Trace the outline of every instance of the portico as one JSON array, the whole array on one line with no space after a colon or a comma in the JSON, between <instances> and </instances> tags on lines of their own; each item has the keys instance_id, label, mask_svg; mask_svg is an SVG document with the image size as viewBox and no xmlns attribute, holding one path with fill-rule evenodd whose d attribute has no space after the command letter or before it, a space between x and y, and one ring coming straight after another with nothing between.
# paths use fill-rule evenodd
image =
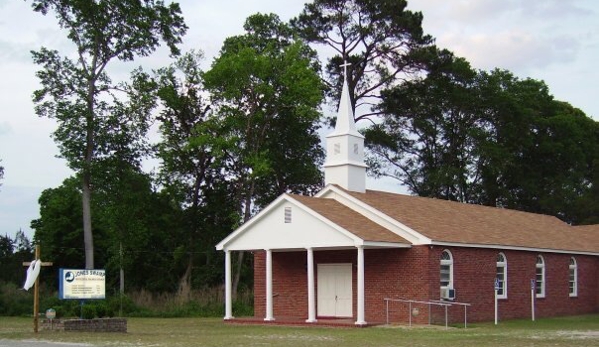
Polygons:
<instances>
[{"instance_id":1,"label":"portico","mask_svg":"<svg viewBox=\"0 0 599 347\"><path fill-rule=\"evenodd\" d=\"M304 304L307 312L306 323L316 323L320 317L329 318L353 318L356 325L366 325L365 308L365 272L364 268L365 258L365 247L363 243L352 247L325 248L307 247L303 250L296 249L298 248L254 250L255 254L259 252L264 255L264 273L255 275L264 281L264 288L265 310L263 320L267 322L276 320L274 298L280 294L274 292L273 255L282 255L286 253L295 253L295 258L299 257L298 252L305 253L305 263L297 264L298 267L305 267L305 278L302 282L306 284L305 292L307 293ZM232 250L223 249L225 253L225 320L235 319L232 310L231 265L231 256ZM334 252L354 253L352 262L316 262L314 253L336 253ZM388 247L406 247L406 244L389 244ZM262 297L261 293L256 293L256 297ZM355 314L353 311L354 303L356 310ZM279 284L285 279L279 279Z\"/></svg>"}]
</instances>

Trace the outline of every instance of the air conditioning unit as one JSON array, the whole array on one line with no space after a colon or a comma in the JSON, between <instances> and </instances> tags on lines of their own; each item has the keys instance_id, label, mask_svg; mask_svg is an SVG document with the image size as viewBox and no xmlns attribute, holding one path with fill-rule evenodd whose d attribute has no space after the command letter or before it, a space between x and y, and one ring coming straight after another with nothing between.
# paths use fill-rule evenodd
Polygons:
<instances>
[{"instance_id":1,"label":"air conditioning unit","mask_svg":"<svg viewBox=\"0 0 599 347\"><path fill-rule=\"evenodd\" d=\"M441 299L446 300L454 300L455 298L455 289L446 287L445 288L441 288Z\"/></svg>"}]
</instances>

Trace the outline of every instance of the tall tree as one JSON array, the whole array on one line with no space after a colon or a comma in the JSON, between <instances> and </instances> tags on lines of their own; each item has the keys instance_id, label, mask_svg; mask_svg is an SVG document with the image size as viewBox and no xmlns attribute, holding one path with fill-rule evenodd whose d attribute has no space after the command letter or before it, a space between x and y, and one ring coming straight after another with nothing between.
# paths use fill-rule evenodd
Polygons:
<instances>
[{"instance_id":1,"label":"tall tree","mask_svg":"<svg viewBox=\"0 0 599 347\"><path fill-rule=\"evenodd\" d=\"M159 95L164 107L158 118L162 140L156 147L158 157L161 159L159 178L166 191L179 206L182 212L180 216L180 227L171 234L178 242L176 248L179 255L176 260L177 268L183 270L176 272L179 277L177 294L181 300L189 299L194 279L193 275L194 269L202 269L203 273L196 277L204 279L202 285L207 285L210 280L206 274L216 272L212 267L216 265L214 245L236 221L238 215L228 183L215 162L214 146L210 143L220 135L216 130L205 123L209 118L210 107L202 95L205 91L203 89L200 66L202 54L198 52L190 52L185 54L172 65L158 71Z\"/></svg>"},{"instance_id":2,"label":"tall tree","mask_svg":"<svg viewBox=\"0 0 599 347\"><path fill-rule=\"evenodd\" d=\"M347 61L351 64L347 75L351 101L357 120L377 114L381 111L372 108L379 103L381 91L400 84L408 77L417 75L423 68L422 63L429 54L436 52L432 45L432 37L424 34L421 25L423 14L407 10L407 0L316 0L311 3L306 4L301 14L291 22L303 38L312 43L324 45L332 49L333 53L326 67L326 81L336 106L338 102L343 80L340 65ZM365 106L359 112L355 111L361 106Z\"/></svg>"},{"instance_id":3,"label":"tall tree","mask_svg":"<svg viewBox=\"0 0 599 347\"><path fill-rule=\"evenodd\" d=\"M413 192L419 195L493 206L499 206L553 215L573 224L584 222L596 209L596 205L587 203L596 193L594 168L598 151L597 123L570 105L554 100L544 82L531 79L520 79L505 70L473 71L463 59L443 59L431 66L429 75L423 80L412 81L384 93L384 101L381 105L385 113L381 123L366 131L367 144L375 156L370 158L375 173L397 178Z\"/></svg>"},{"instance_id":4,"label":"tall tree","mask_svg":"<svg viewBox=\"0 0 599 347\"><path fill-rule=\"evenodd\" d=\"M366 132L366 144L372 154L368 158L372 172L376 176L386 176L395 178L417 195L435 197L466 202L472 202L474 186L478 183L479 177L476 166L478 159L477 148L474 143L481 120L475 90L477 74L465 60L448 54L429 66L430 71L426 79L409 81L400 86L382 93L384 100L381 105L384 115L381 122L369 128Z\"/></svg>"},{"instance_id":5,"label":"tall tree","mask_svg":"<svg viewBox=\"0 0 599 347\"><path fill-rule=\"evenodd\" d=\"M583 223L590 215L584 213L585 209L580 202L591 197L596 188L594 166L599 158L599 123L589 118L581 111L564 102L556 101L551 98L533 106L523 100L519 102L534 110L525 135L525 140L520 142L520 146L512 157L512 163L503 171L502 180L506 194L502 202L504 206L533 212L555 215L568 223L577 224ZM535 84L531 84L533 93L536 89ZM529 100L534 98L530 95Z\"/></svg>"},{"instance_id":6,"label":"tall tree","mask_svg":"<svg viewBox=\"0 0 599 347\"><path fill-rule=\"evenodd\" d=\"M131 129L147 120L147 105L138 105L148 99L128 99L132 106L139 106L139 111L132 114L117 112L123 109L123 96L117 95L119 88L113 84L106 70L111 61L130 61L139 56L147 56L156 50L162 41L166 43L172 54L179 54L177 46L186 30L179 5L175 3L165 6L162 1L148 0L107 0L103 1L51 0L32 0L32 9L45 15L50 11L55 13L60 27L66 30L68 37L76 46L75 60L60 56L59 52L45 48L33 53L34 62L43 68L37 74L43 87L34 93L37 115L58 119L58 129L53 133L62 155L73 169L81 174L83 229L85 249L85 268L94 268L94 251L91 218L91 201L94 165L98 157L107 153L107 145L125 124L127 129ZM125 95L125 100L129 97L139 95Z\"/></svg>"},{"instance_id":7,"label":"tall tree","mask_svg":"<svg viewBox=\"0 0 599 347\"><path fill-rule=\"evenodd\" d=\"M269 202L281 193L286 191L307 192L321 184L321 174L317 168L324 158L317 132L320 114L318 108L323 95L314 51L293 37L291 29L275 15L256 14L248 18L244 26L247 34L229 38L225 41L219 57L213 63L211 69L203 75L206 88L211 94L214 113L209 124L219 131L219 136L211 144L217 151L216 163L221 166L224 177L234 188L242 221L247 221L258 208ZM243 255L240 251L233 286L235 291L240 278ZM284 170L294 170L293 174L283 174Z\"/></svg>"}]
</instances>

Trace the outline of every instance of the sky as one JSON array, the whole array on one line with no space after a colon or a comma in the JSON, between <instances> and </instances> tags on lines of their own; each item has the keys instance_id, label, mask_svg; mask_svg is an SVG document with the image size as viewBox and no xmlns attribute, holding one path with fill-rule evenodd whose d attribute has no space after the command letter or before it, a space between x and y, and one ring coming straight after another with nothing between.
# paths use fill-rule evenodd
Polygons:
<instances>
[{"instance_id":1,"label":"sky","mask_svg":"<svg viewBox=\"0 0 599 347\"><path fill-rule=\"evenodd\" d=\"M437 45L465 58L477 69L490 70L496 68L509 70L521 78L531 78L545 81L556 99L570 103L594 119L599 120L599 15L599 0L408 0L408 9L422 12L424 32L436 38ZM31 238L30 221L39 217L38 198L44 189L57 187L72 174L63 159L57 158L58 150L50 135L56 128L55 122L35 115L31 95L40 86L34 72L38 70L32 61L30 51L45 47L67 53L72 47L52 15L44 16L31 10L29 1L0 0L0 161L6 172L0 186L0 235L13 236L20 228ZM205 68L209 67L226 37L241 34L244 20L256 12L277 14L285 21L300 13L306 0L180 0L180 6L189 29L181 47L183 51L202 50L205 55ZM147 70L166 66L171 62L164 49L152 56L127 65L121 64L111 68L111 73L122 76L141 64ZM366 188L393 191L403 190L396 182L369 180Z\"/></svg>"}]
</instances>

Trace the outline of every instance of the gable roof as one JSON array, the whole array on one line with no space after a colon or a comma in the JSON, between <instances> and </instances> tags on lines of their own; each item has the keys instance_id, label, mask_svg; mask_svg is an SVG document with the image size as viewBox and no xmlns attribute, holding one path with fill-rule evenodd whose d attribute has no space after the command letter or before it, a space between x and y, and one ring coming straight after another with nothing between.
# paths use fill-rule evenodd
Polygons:
<instances>
[{"instance_id":1,"label":"gable roof","mask_svg":"<svg viewBox=\"0 0 599 347\"><path fill-rule=\"evenodd\" d=\"M291 195L292 198L298 201L312 210L338 225L365 241L378 242L385 242L400 243L410 245L411 243L400 236L377 224L355 211L334 200L310 197L298 195Z\"/></svg>"},{"instance_id":2,"label":"gable roof","mask_svg":"<svg viewBox=\"0 0 599 347\"><path fill-rule=\"evenodd\" d=\"M568 251L599 254L599 233L592 232L599 230L599 226L573 227L552 216L478 205L467 204L444 200L369 190L363 193L341 190L347 194L431 239L432 244L451 244L471 246L484 246L502 248L544 249L550 251Z\"/></svg>"},{"instance_id":3,"label":"gable roof","mask_svg":"<svg viewBox=\"0 0 599 347\"><path fill-rule=\"evenodd\" d=\"M296 250L308 248L342 248L355 247L360 245L370 248L389 247L398 248L411 247L410 243L404 239L338 202L330 199L321 199L297 195L283 194L256 215L237 229L216 245L216 250L252 250L256 249L291 250ZM284 222L280 216L289 207L297 208L293 223Z\"/></svg>"},{"instance_id":4,"label":"gable roof","mask_svg":"<svg viewBox=\"0 0 599 347\"><path fill-rule=\"evenodd\" d=\"M314 197L283 194L259 213L228 236L215 247L220 250L263 249L286 249L355 247L361 245L365 247L409 247L413 245L436 245L525 250L531 251L599 255L599 225L571 226L552 216L507 209L378 191L368 190L364 193L348 191L335 185L328 185ZM298 207L302 217L295 224L283 224L278 215L286 205Z\"/></svg>"}]
</instances>

